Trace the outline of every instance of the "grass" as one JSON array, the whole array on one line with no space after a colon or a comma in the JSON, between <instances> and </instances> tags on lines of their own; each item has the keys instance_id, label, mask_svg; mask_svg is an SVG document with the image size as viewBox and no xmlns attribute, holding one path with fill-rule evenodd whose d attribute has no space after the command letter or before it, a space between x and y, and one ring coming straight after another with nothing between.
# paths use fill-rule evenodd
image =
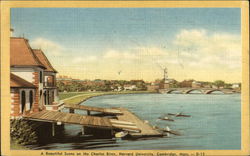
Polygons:
<instances>
[{"instance_id":1,"label":"grass","mask_svg":"<svg viewBox=\"0 0 250 156\"><path fill-rule=\"evenodd\" d=\"M123 91L121 92L84 92L77 94L79 96L72 97L74 96L70 96L73 98L66 99L63 101L67 104L79 104L84 101L85 101L90 98L97 96L107 95L111 95L126 94L135 94L150 93L155 93L151 91Z\"/></svg>"},{"instance_id":2,"label":"grass","mask_svg":"<svg viewBox=\"0 0 250 156\"><path fill-rule=\"evenodd\" d=\"M60 92L59 95L59 99L61 100L69 98L77 95L89 93L90 92Z\"/></svg>"},{"instance_id":3,"label":"grass","mask_svg":"<svg viewBox=\"0 0 250 156\"><path fill-rule=\"evenodd\" d=\"M11 140L10 145L10 149L17 150L28 150L30 149L22 145L15 142L16 141Z\"/></svg>"}]
</instances>

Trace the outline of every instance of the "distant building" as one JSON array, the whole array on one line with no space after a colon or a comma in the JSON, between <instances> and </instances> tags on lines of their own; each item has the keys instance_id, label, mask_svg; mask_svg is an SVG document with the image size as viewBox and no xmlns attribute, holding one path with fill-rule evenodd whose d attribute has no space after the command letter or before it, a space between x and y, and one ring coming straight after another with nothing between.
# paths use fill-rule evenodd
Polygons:
<instances>
[{"instance_id":1,"label":"distant building","mask_svg":"<svg viewBox=\"0 0 250 156\"><path fill-rule=\"evenodd\" d=\"M137 89L136 85L124 85L124 90L136 90Z\"/></svg>"},{"instance_id":2,"label":"distant building","mask_svg":"<svg viewBox=\"0 0 250 156\"><path fill-rule=\"evenodd\" d=\"M204 88L212 88L212 86L210 85L204 85Z\"/></svg>"},{"instance_id":3,"label":"distant building","mask_svg":"<svg viewBox=\"0 0 250 156\"><path fill-rule=\"evenodd\" d=\"M122 91L122 87L120 86L115 87L111 86L111 89L113 89L113 91Z\"/></svg>"},{"instance_id":4,"label":"distant building","mask_svg":"<svg viewBox=\"0 0 250 156\"><path fill-rule=\"evenodd\" d=\"M218 89L218 86L214 85L212 85L213 90L214 89Z\"/></svg>"},{"instance_id":5,"label":"distant building","mask_svg":"<svg viewBox=\"0 0 250 156\"><path fill-rule=\"evenodd\" d=\"M158 84L149 84L146 86L148 91L158 91L160 89Z\"/></svg>"},{"instance_id":6,"label":"distant building","mask_svg":"<svg viewBox=\"0 0 250 156\"><path fill-rule=\"evenodd\" d=\"M202 83L197 81L193 81L192 84L192 88L201 88L202 87Z\"/></svg>"},{"instance_id":7,"label":"distant building","mask_svg":"<svg viewBox=\"0 0 250 156\"><path fill-rule=\"evenodd\" d=\"M192 82L195 80L185 80L181 82L180 83L180 87L183 88L188 88L192 87Z\"/></svg>"},{"instance_id":8,"label":"distant building","mask_svg":"<svg viewBox=\"0 0 250 156\"><path fill-rule=\"evenodd\" d=\"M170 88L170 83L163 83L163 82L159 84L159 88L161 89L165 89Z\"/></svg>"},{"instance_id":9,"label":"distant building","mask_svg":"<svg viewBox=\"0 0 250 156\"><path fill-rule=\"evenodd\" d=\"M239 83L233 83L232 86L233 89L240 88L241 86L241 84Z\"/></svg>"}]
</instances>

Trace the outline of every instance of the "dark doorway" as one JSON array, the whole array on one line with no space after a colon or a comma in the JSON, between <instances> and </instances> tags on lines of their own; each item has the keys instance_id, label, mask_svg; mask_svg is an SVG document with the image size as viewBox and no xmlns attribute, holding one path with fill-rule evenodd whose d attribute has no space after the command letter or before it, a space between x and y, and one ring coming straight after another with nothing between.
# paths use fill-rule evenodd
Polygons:
<instances>
[{"instance_id":1,"label":"dark doorway","mask_svg":"<svg viewBox=\"0 0 250 156\"><path fill-rule=\"evenodd\" d=\"M22 97L21 102L21 107L22 105L21 109L22 113L23 113L25 106L26 100L26 96L25 91L22 91L21 94L21 99Z\"/></svg>"},{"instance_id":2,"label":"dark doorway","mask_svg":"<svg viewBox=\"0 0 250 156\"><path fill-rule=\"evenodd\" d=\"M29 96L30 106L30 110L32 108L33 102L33 91L31 89Z\"/></svg>"}]
</instances>

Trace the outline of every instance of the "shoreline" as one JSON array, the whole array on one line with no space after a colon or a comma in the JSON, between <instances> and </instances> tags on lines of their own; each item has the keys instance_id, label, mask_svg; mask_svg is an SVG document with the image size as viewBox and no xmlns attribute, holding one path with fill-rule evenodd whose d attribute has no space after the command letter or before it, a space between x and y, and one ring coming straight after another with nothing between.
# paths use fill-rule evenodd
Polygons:
<instances>
[{"instance_id":1,"label":"shoreline","mask_svg":"<svg viewBox=\"0 0 250 156\"><path fill-rule=\"evenodd\" d=\"M129 94L143 94L156 93L158 92L148 91L125 91L123 92L92 92L85 94L84 93L79 95L73 96L66 99L62 99L62 101L66 104L74 104L78 105L81 104L81 103L86 101L91 98L100 96L111 95Z\"/></svg>"}]
</instances>

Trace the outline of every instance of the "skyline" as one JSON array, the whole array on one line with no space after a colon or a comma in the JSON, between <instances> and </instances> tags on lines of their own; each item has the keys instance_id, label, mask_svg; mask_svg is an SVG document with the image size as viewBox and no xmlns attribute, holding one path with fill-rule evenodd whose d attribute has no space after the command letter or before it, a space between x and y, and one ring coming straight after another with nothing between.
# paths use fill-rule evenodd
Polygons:
<instances>
[{"instance_id":1,"label":"skyline","mask_svg":"<svg viewBox=\"0 0 250 156\"><path fill-rule=\"evenodd\" d=\"M11 27L14 28L14 36L23 36L29 40L32 48L41 48L46 54L53 66L59 71L59 75L67 75L75 78L84 79L116 79L121 80L142 79L148 81L154 80L163 76L162 66L168 68L169 77L177 80L192 79L203 81L212 81L220 79L229 82L241 82L241 39L240 8L11 8Z\"/></svg>"}]
</instances>

